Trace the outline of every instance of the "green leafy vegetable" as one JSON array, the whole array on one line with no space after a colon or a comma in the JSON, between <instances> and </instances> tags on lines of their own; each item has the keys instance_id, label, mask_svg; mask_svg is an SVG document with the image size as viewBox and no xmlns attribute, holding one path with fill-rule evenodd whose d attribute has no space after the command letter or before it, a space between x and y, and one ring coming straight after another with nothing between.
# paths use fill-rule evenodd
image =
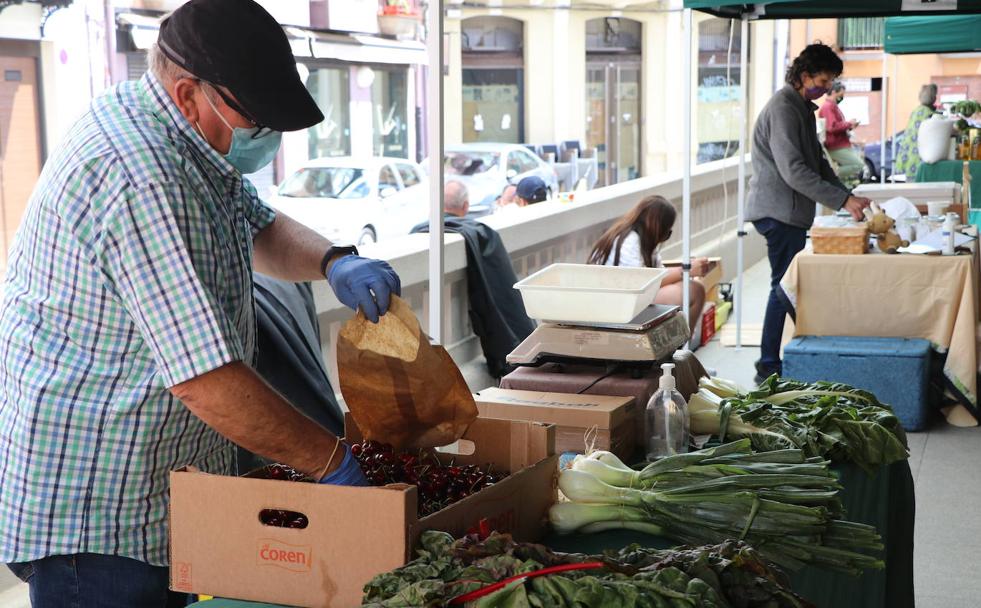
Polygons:
<instances>
[{"instance_id":1,"label":"green leafy vegetable","mask_svg":"<svg viewBox=\"0 0 981 608\"><path fill-rule=\"evenodd\" d=\"M839 462L851 462L870 472L881 466L908 458L907 438L899 421L889 407L880 403L872 393L844 384L823 382L807 383L784 379L773 375L752 392L740 389L731 382L715 378L701 380L701 390L693 396L689 404L692 432L717 434L723 441L728 438L749 437L757 451L769 451L793 448L803 450L807 456L818 456Z\"/></svg>"},{"instance_id":2,"label":"green leafy vegetable","mask_svg":"<svg viewBox=\"0 0 981 608\"><path fill-rule=\"evenodd\" d=\"M765 562L755 550L743 543L732 541L713 546L665 550L653 550L634 545L601 556L555 553L540 545L514 542L508 535L493 534L483 542L473 535L455 541L446 533L430 531L423 533L417 559L398 569L375 577L365 587L363 605L376 608L445 606L454 598L497 581L550 566L600 561L604 568L572 571L534 578L521 578L469 604L476 608L808 608L813 606L788 589L786 576Z\"/></svg>"}]
</instances>

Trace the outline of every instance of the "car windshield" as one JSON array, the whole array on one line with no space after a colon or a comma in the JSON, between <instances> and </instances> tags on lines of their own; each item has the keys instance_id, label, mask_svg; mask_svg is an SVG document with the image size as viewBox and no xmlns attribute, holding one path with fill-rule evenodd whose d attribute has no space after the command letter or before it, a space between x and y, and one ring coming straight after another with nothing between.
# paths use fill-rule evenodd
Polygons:
<instances>
[{"instance_id":1,"label":"car windshield","mask_svg":"<svg viewBox=\"0 0 981 608\"><path fill-rule=\"evenodd\" d=\"M468 176L486 172L497 164L500 154L495 152L456 152L450 151L445 154L444 161L444 170L446 174L453 175Z\"/></svg>"},{"instance_id":2,"label":"car windshield","mask_svg":"<svg viewBox=\"0 0 981 608\"><path fill-rule=\"evenodd\" d=\"M280 196L299 198L312 198L316 197L348 199L353 198L363 198L368 196L369 190L363 177L363 170L359 168L345 167L315 167L301 169L295 173L280 186L279 192Z\"/></svg>"}]
</instances>

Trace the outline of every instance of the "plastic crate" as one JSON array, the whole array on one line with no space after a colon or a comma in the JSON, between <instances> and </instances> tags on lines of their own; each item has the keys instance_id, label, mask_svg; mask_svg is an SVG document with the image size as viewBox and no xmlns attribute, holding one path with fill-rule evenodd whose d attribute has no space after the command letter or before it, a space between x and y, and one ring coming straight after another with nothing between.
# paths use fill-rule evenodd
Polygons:
<instances>
[{"instance_id":1,"label":"plastic crate","mask_svg":"<svg viewBox=\"0 0 981 608\"><path fill-rule=\"evenodd\" d=\"M930 355L930 342L921 339L864 337L806 336L793 339L784 349L783 377L809 382L822 381L841 382L870 391L884 404L890 405L906 431L915 431L924 428L928 421L928 390Z\"/></svg>"}]
</instances>

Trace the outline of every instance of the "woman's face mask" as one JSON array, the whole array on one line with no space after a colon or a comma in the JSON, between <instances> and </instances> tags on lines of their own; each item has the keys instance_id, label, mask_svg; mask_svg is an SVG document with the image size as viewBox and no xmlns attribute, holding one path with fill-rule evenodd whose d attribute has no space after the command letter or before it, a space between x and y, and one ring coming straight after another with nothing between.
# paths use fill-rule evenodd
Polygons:
<instances>
[{"instance_id":1,"label":"woman's face mask","mask_svg":"<svg viewBox=\"0 0 981 608\"><path fill-rule=\"evenodd\" d=\"M275 157L281 143L282 132L258 127L246 128L232 127L217 109L208 95L204 94L206 101L222 123L232 131L231 145L228 153L224 155L227 161L243 174L254 173L269 164Z\"/></svg>"},{"instance_id":2,"label":"woman's face mask","mask_svg":"<svg viewBox=\"0 0 981 608\"><path fill-rule=\"evenodd\" d=\"M805 73L802 77L802 82L804 95L807 100L812 101L816 100L827 94L830 90L832 80L822 73L815 77Z\"/></svg>"}]
</instances>

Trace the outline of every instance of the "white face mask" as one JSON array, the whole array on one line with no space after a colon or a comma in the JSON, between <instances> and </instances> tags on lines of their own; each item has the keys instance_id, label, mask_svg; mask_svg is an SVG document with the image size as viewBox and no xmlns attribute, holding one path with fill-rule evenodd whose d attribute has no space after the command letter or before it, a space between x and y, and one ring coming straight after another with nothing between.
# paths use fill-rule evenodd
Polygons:
<instances>
[{"instance_id":1,"label":"white face mask","mask_svg":"<svg viewBox=\"0 0 981 608\"><path fill-rule=\"evenodd\" d=\"M258 127L242 128L232 127L217 109L207 94L201 90L209 106L219 119L232 133L232 142L228 153L224 155L227 161L243 174L254 173L269 164L275 157L281 144L282 132L275 131ZM196 123L199 134L204 136L200 126Z\"/></svg>"}]
</instances>

